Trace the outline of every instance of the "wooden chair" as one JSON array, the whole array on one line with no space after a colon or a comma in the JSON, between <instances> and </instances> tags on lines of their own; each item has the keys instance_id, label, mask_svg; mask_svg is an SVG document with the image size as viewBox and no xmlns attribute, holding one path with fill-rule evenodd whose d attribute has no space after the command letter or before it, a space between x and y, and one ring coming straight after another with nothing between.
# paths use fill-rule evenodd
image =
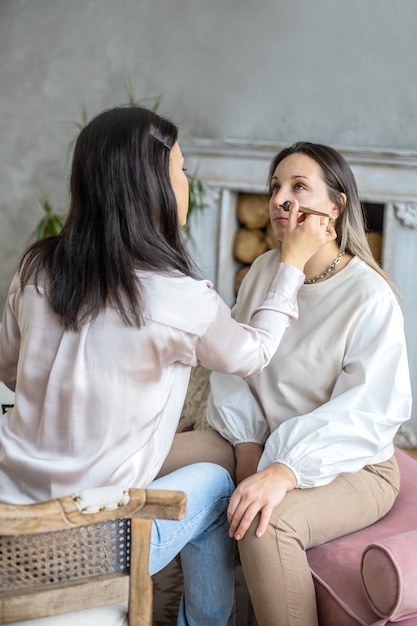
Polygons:
<instances>
[{"instance_id":1,"label":"wooden chair","mask_svg":"<svg viewBox=\"0 0 417 626\"><path fill-rule=\"evenodd\" d=\"M27 505L0 504L0 624L4 624L65 613L127 601L129 626L148 626L152 624L153 611L152 604L153 589L148 567L152 519L180 519L185 515L186 495L179 491L102 487L82 492L78 495Z\"/></svg>"}]
</instances>

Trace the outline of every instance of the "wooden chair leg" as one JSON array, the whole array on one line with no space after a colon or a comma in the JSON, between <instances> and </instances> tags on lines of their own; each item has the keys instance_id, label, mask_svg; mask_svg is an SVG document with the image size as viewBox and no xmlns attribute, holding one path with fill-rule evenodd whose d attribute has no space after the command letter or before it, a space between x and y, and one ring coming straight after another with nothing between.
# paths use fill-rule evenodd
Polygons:
<instances>
[{"instance_id":1,"label":"wooden chair leg","mask_svg":"<svg viewBox=\"0 0 417 626\"><path fill-rule=\"evenodd\" d=\"M149 562L150 540L152 525L152 520L136 519L131 519L130 565L130 580L129 584L130 606L128 620L129 626L152 626L153 620L153 586L151 577L149 573Z\"/></svg>"}]
</instances>

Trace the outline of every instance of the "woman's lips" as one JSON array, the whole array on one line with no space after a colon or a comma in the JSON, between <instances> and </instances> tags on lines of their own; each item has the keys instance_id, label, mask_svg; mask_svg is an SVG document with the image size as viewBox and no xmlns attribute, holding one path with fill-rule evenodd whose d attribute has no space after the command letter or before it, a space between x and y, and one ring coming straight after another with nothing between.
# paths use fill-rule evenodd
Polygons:
<instances>
[{"instance_id":1,"label":"woman's lips","mask_svg":"<svg viewBox=\"0 0 417 626\"><path fill-rule=\"evenodd\" d=\"M272 217L272 221L277 225L286 227L288 223L288 218L285 216L280 215L276 215ZM305 219L305 214L301 213L300 212L297 219L298 223L302 223Z\"/></svg>"},{"instance_id":2,"label":"woman's lips","mask_svg":"<svg viewBox=\"0 0 417 626\"><path fill-rule=\"evenodd\" d=\"M276 223L281 224L285 224L288 222L288 218L280 215L276 215L274 216L273 217L273 221Z\"/></svg>"}]
</instances>

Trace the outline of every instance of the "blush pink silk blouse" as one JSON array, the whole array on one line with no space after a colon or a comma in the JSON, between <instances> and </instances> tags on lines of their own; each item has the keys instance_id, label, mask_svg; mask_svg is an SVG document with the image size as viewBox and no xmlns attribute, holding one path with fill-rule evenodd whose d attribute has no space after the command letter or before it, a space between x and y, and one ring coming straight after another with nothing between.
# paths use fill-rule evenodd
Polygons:
<instances>
[{"instance_id":1,"label":"blush pink silk blouse","mask_svg":"<svg viewBox=\"0 0 417 626\"><path fill-rule=\"evenodd\" d=\"M28 503L70 494L82 489L105 485L146 487L156 476L169 451L180 417L186 393L191 367L200 363L208 369L244 376L259 372L269 363L287 326L298 318L297 294L305 275L294 267L281 263L264 295L263 303L254 311L248 324L241 324L232 319L230 311L208 281L198 281L177 273L165 276L149 272L137 272L146 293L146 322L141 328L125 326L117 312L109 308L77 332L64 330L49 306L42 289L29 285L22 291L18 276L14 278L9 291L0 332L0 379L15 392L15 407L0 418L0 500L15 503Z\"/></svg>"}]
</instances>

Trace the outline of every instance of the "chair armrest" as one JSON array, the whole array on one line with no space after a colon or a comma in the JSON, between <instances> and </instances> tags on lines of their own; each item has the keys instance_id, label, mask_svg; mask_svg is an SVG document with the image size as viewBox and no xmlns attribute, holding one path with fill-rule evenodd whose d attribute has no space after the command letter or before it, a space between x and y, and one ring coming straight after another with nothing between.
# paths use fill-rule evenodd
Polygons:
<instances>
[{"instance_id":1,"label":"chair armrest","mask_svg":"<svg viewBox=\"0 0 417 626\"><path fill-rule=\"evenodd\" d=\"M0 503L0 526L2 535L33 534L58 531L105 521L112 519L183 519L186 509L186 494L182 491L131 488L121 490L123 496L116 508L102 508L96 512L81 511L76 503L80 500L78 494L34 504L22 505ZM106 486L93 491L108 490Z\"/></svg>"}]
</instances>

